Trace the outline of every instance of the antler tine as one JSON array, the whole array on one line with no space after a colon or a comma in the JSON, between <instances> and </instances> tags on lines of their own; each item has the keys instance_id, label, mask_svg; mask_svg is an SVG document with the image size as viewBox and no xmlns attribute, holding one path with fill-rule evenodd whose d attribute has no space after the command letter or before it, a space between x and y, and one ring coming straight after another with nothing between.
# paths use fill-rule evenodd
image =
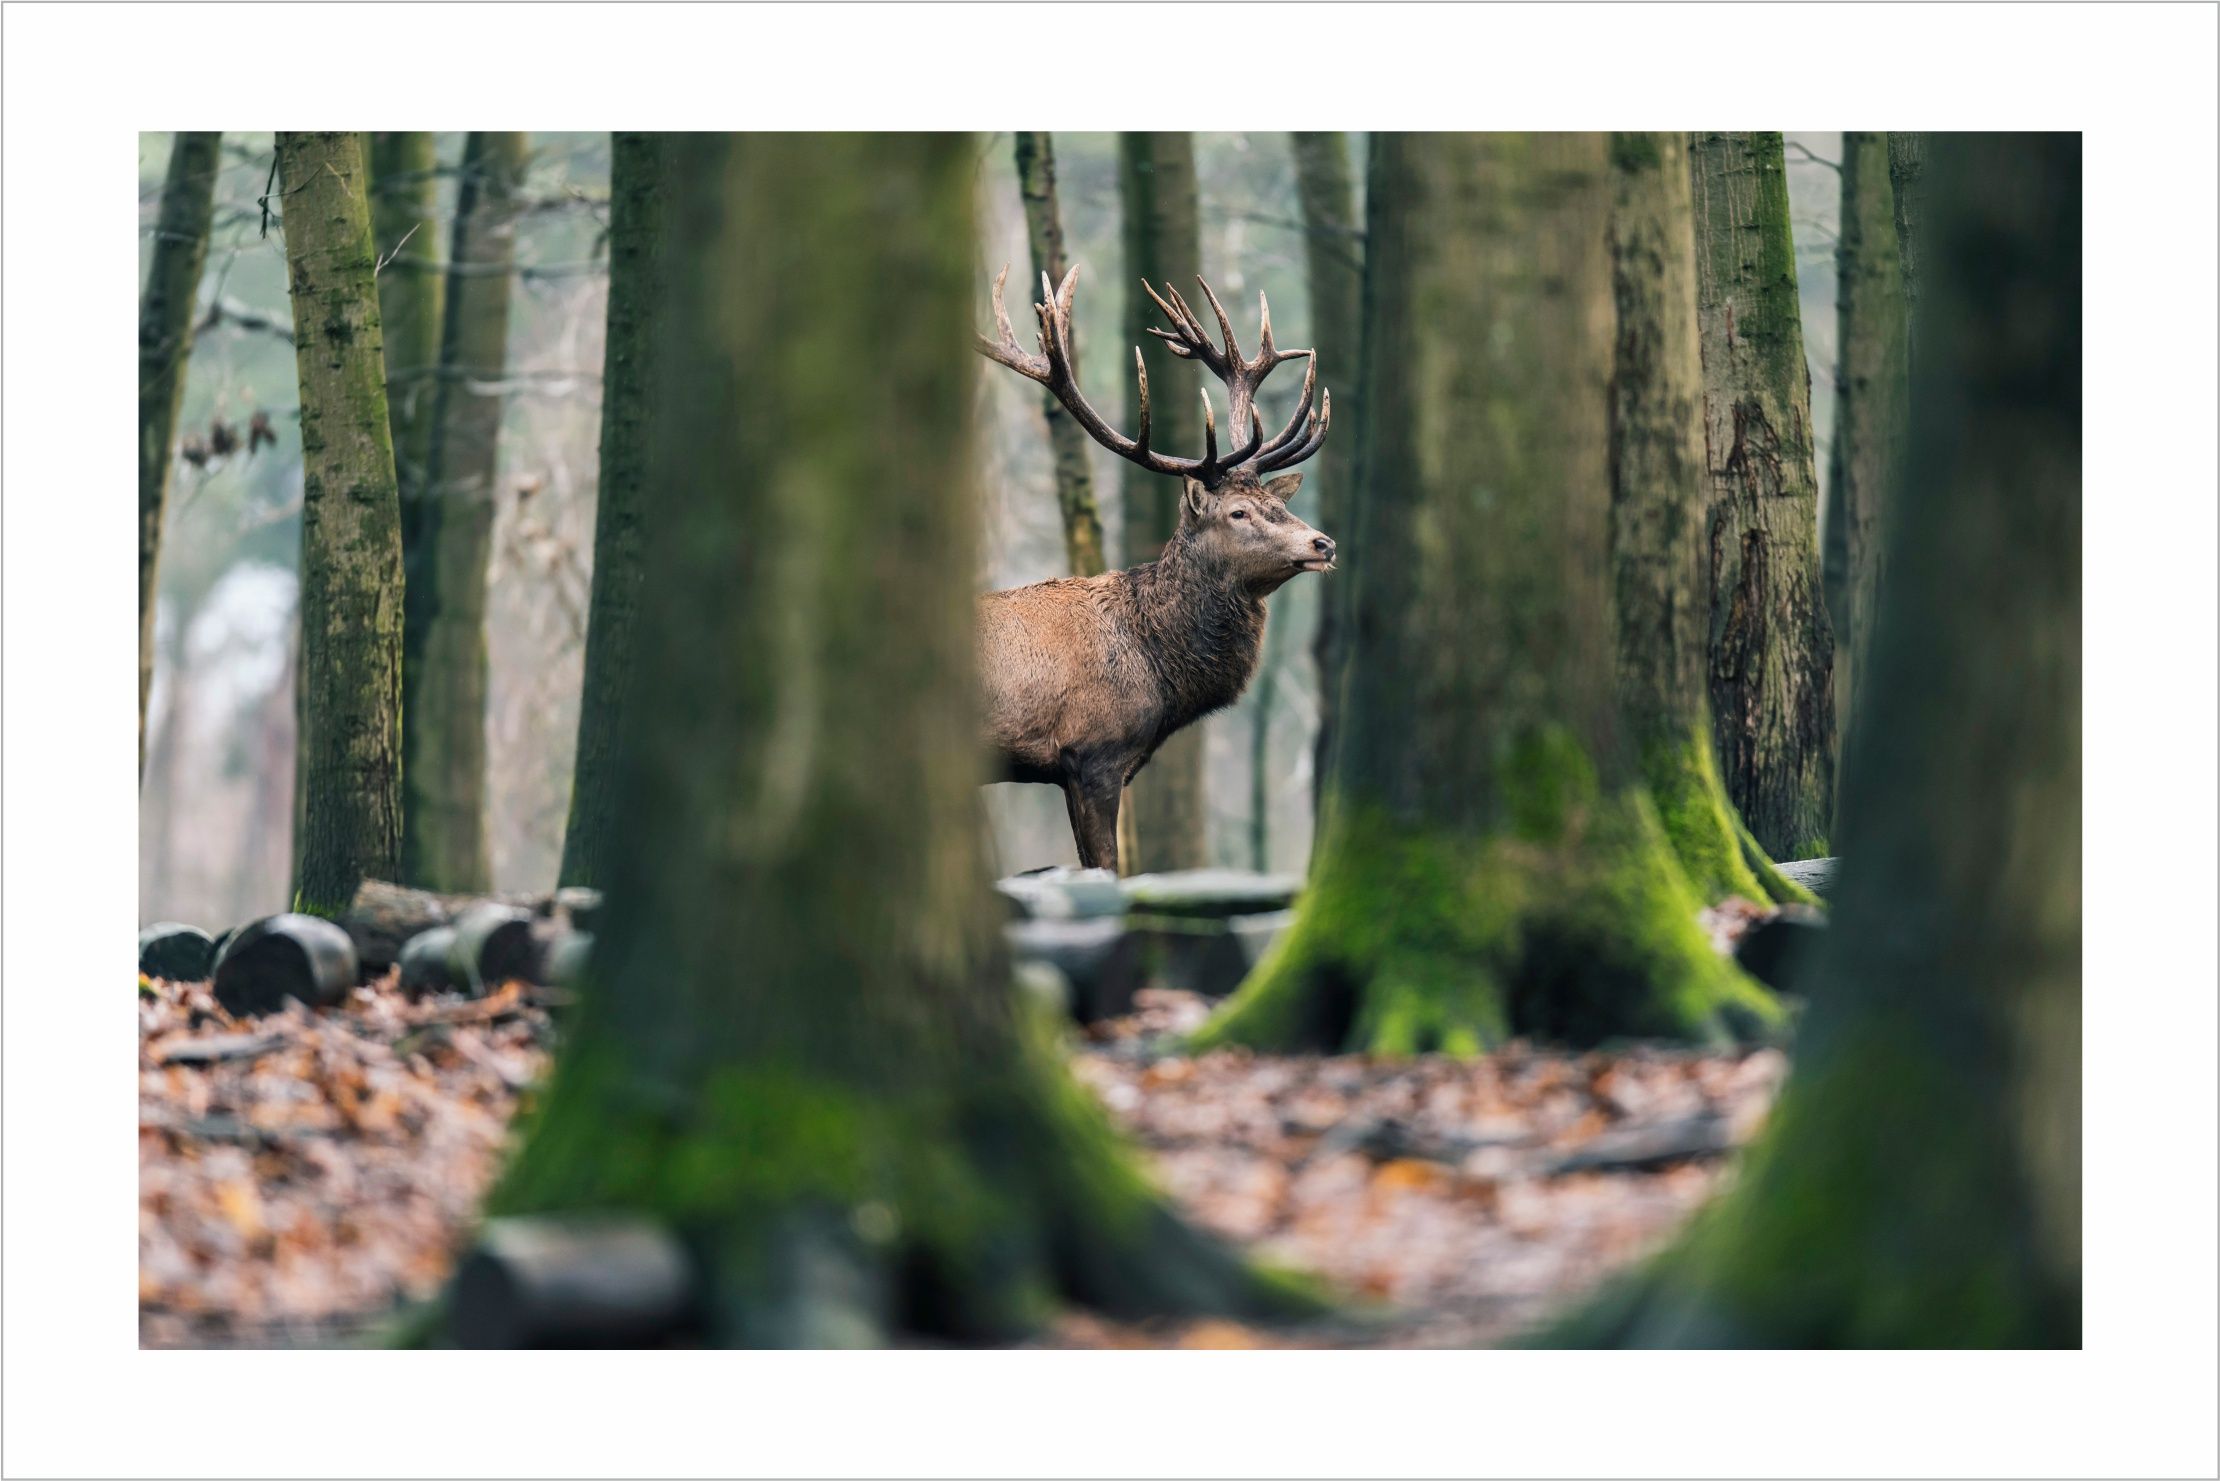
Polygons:
<instances>
[{"instance_id":1,"label":"antler tine","mask_svg":"<svg viewBox=\"0 0 2220 1481\"><path fill-rule=\"evenodd\" d=\"M1214 313L1223 337L1225 353L1228 363L1235 368L1244 368L1244 362L1228 316L1218 298L1207 282L1198 273L1196 280Z\"/></svg>"},{"instance_id":2,"label":"antler tine","mask_svg":"<svg viewBox=\"0 0 2220 1481\"><path fill-rule=\"evenodd\" d=\"M1317 377L1317 358L1314 352L1302 351L1288 354L1308 356L1309 361L1295 408L1288 421L1279 433L1260 450L1260 457L1268 457L1296 442L1309 433L1309 420L1314 403Z\"/></svg>"},{"instance_id":3,"label":"antler tine","mask_svg":"<svg viewBox=\"0 0 2220 1481\"><path fill-rule=\"evenodd\" d=\"M1220 466L1217 454L1217 444L1214 413L1207 386L1199 388L1202 399L1205 422L1206 449L1200 472L1215 472Z\"/></svg>"},{"instance_id":4,"label":"antler tine","mask_svg":"<svg viewBox=\"0 0 2220 1481\"><path fill-rule=\"evenodd\" d=\"M1145 458L1149 456L1150 432L1151 423L1148 381L1144 360L1139 346L1134 346L1134 355L1137 385L1138 423L1135 444L1136 455Z\"/></svg>"},{"instance_id":5,"label":"antler tine","mask_svg":"<svg viewBox=\"0 0 2220 1481\"><path fill-rule=\"evenodd\" d=\"M1269 363L1276 363L1272 329L1267 295L1260 288L1259 295L1260 325L1260 345L1259 360Z\"/></svg>"},{"instance_id":6,"label":"antler tine","mask_svg":"<svg viewBox=\"0 0 2220 1481\"><path fill-rule=\"evenodd\" d=\"M993 341L982 335L975 335L975 348L983 355L1033 380L1046 384L1051 373L1049 365L1045 358L1027 353L1019 346L1004 303L1003 289L1008 270L1006 266L994 282L993 303L999 338Z\"/></svg>"},{"instance_id":7,"label":"antler tine","mask_svg":"<svg viewBox=\"0 0 2220 1481\"><path fill-rule=\"evenodd\" d=\"M1175 321L1183 332L1184 339L1196 353L1196 357L1223 374L1221 357L1216 347L1212 345L1198 317L1176 288L1167 283L1164 288L1176 310Z\"/></svg>"},{"instance_id":8,"label":"antler tine","mask_svg":"<svg viewBox=\"0 0 2220 1481\"><path fill-rule=\"evenodd\" d=\"M1315 424L1300 445L1292 449L1260 456L1258 461L1259 471L1271 471L1292 466L1309 458L1320 449L1330 426L1331 406L1330 390L1323 392L1321 410L1313 420Z\"/></svg>"}]
</instances>

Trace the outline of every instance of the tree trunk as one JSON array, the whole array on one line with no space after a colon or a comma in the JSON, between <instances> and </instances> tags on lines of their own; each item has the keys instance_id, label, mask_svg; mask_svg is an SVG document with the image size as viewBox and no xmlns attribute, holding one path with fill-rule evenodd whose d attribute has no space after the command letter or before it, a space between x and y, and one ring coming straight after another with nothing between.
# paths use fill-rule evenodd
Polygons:
<instances>
[{"instance_id":1,"label":"tree trunk","mask_svg":"<svg viewBox=\"0 0 2220 1481\"><path fill-rule=\"evenodd\" d=\"M1360 363L1363 314L1363 246L1348 141L1345 133L1296 133L1290 135L1303 223L1312 344L1335 365L1353 367ZM1318 726L1315 746L1314 795L1322 800L1332 771L1339 698L1345 608L1352 577L1322 584L1313 646L1318 674ZM1343 397L1337 409L1341 430L1318 453L1306 484L1315 491L1317 528L1343 539L1351 522L1361 404L1344 381Z\"/></svg>"},{"instance_id":2,"label":"tree trunk","mask_svg":"<svg viewBox=\"0 0 2220 1481\"><path fill-rule=\"evenodd\" d=\"M1612 286L1606 232L1611 192L1604 135L1375 134L1368 178L1367 335L1361 384L1369 419L1352 544L1366 563L1351 603L1345 713L1325 831L1295 923L1202 1040L1270 1048L1472 1053L1518 1034L1586 1043L1617 1035L1719 1037L1773 1018L1772 1000L1712 951L1695 921L1699 905L1617 740L1608 557L1611 492L1607 384L1612 362Z\"/></svg>"},{"instance_id":3,"label":"tree trunk","mask_svg":"<svg viewBox=\"0 0 2220 1481\"><path fill-rule=\"evenodd\" d=\"M1691 138L1707 449L1709 466L1710 690L1720 765L1728 795L1761 848L1778 859L1826 855L1834 785L1832 646L1818 568L1817 485L1781 135L1777 133L1706 133Z\"/></svg>"},{"instance_id":4,"label":"tree trunk","mask_svg":"<svg viewBox=\"0 0 2220 1481\"><path fill-rule=\"evenodd\" d=\"M1613 198L1610 237L1617 329L1611 391L1612 557L1616 602L1619 689L1630 742L1674 853L1701 899L1811 900L1808 893L1768 868L1762 880L1748 862L1714 756L1707 676L1708 611L1704 531L1710 486L1705 455L1690 176L1685 135L1674 133L1621 133L1612 138Z\"/></svg>"},{"instance_id":5,"label":"tree trunk","mask_svg":"<svg viewBox=\"0 0 2220 1481\"><path fill-rule=\"evenodd\" d=\"M433 133L376 132L369 136L373 189L373 225L381 266L378 279L390 416L397 471L405 508L421 497L428 472L445 288L440 265L439 228L435 220L438 164Z\"/></svg>"},{"instance_id":6,"label":"tree trunk","mask_svg":"<svg viewBox=\"0 0 2220 1481\"><path fill-rule=\"evenodd\" d=\"M1884 134L1847 132L1843 135L1838 263L1838 348L1834 426L1822 566L1835 644L1834 697L1838 742L1848 737L1856 701L1855 684L1867 658L1876 593L1883 577L1880 561L1884 498L1894 479L1906 412L1906 307L1898 256Z\"/></svg>"},{"instance_id":7,"label":"tree trunk","mask_svg":"<svg viewBox=\"0 0 2220 1481\"><path fill-rule=\"evenodd\" d=\"M613 136L609 241L610 277L601 411L602 415L593 572L573 780L560 877L565 884L601 885L608 877L608 848L618 825L616 767L620 727L632 701L634 631L643 580L642 550L646 537L648 430L658 385L660 260L665 206L663 172L667 135L621 132Z\"/></svg>"},{"instance_id":8,"label":"tree trunk","mask_svg":"<svg viewBox=\"0 0 2220 1481\"><path fill-rule=\"evenodd\" d=\"M1175 1219L1133 1172L1097 1108L1067 1080L1045 1027L1028 1020L1011 986L982 869L973 666L975 516L965 446L967 377L954 373L971 320L971 143L962 135L670 135L667 382L688 390L655 405L648 476L658 492L638 650L645 676L629 726L608 914L550 1090L490 1208L494 1214L615 1210L659 1220L681 1236L708 1278L707 1341L742 1346L874 1345L903 1330L976 1341L1016 1336L1068 1297L1124 1313L1270 1308L1278 1292ZM854 347L870 345L871 435L858 435Z\"/></svg>"},{"instance_id":9,"label":"tree trunk","mask_svg":"<svg viewBox=\"0 0 2220 1481\"><path fill-rule=\"evenodd\" d=\"M1199 456L1204 438L1199 401L1187 391L1194 378L1146 327L1160 322L1139 283L1186 285L1201 271L1198 194L1190 133L1124 133L1119 136L1119 175L1125 250L1125 337L1140 348L1151 386L1152 444L1181 456ZM1134 873L1207 866L1211 862L1204 780L1204 727L1196 723L1168 738L1136 778L1121 814L1133 813L1136 852L1129 862L1121 848L1121 865ZM1125 463L1122 488L1126 566L1155 559L1176 528L1180 482Z\"/></svg>"},{"instance_id":10,"label":"tree trunk","mask_svg":"<svg viewBox=\"0 0 2220 1481\"><path fill-rule=\"evenodd\" d=\"M304 488L301 561L300 822L295 834L294 908L326 916L343 912L362 877L391 877L399 862L401 826L401 647L403 588L399 503L385 389L367 175L358 134L292 133L277 136L299 389Z\"/></svg>"},{"instance_id":11,"label":"tree trunk","mask_svg":"<svg viewBox=\"0 0 2220 1481\"><path fill-rule=\"evenodd\" d=\"M1053 456L1058 504L1064 529L1070 574L1079 577L1098 575L1106 569L1104 544L1089 462L1090 439L1054 395L1044 390L1041 398ZM1013 134L1016 166L1027 227L1034 284L1045 275L1051 283L1061 283L1068 267L1058 199L1051 134L1019 131Z\"/></svg>"},{"instance_id":12,"label":"tree trunk","mask_svg":"<svg viewBox=\"0 0 2220 1481\"><path fill-rule=\"evenodd\" d=\"M219 133L177 133L172 147L139 316L139 510L140 514L139 765L145 767L146 709L153 668L159 550L172 458L172 443L182 401L198 285L205 262L212 215L213 186L219 162Z\"/></svg>"},{"instance_id":13,"label":"tree trunk","mask_svg":"<svg viewBox=\"0 0 2220 1481\"><path fill-rule=\"evenodd\" d=\"M1658 1262L1557 1336L1576 1345L2076 1347L2080 1342L2081 457L2081 143L2078 134L1936 135L1928 292L1902 491L1883 530L1891 555L1850 764L1863 804L1845 820L1845 873L1790 1083L1734 1189Z\"/></svg>"},{"instance_id":14,"label":"tree trunk","mask_svg":"<svg viewBox=\"0 0 2220 1481\"><path fill-rule=\"evenodd\" d=\"M1920 287L1920 229L1925 213L1926 191L1924 173L1930 138L1925 133L1891 133L1886 136L1891 205L1900 263L1907 320L1916 322L1916 310Z\"/></svg>"},{"instance_id":15,"label":"tree trunk","mask_svg":"<svg viewBox=\"0 0 2220 1481\"><path fill-rule=\"evenodd\" d=\"M426 888L465 891L485 889L490 873L485 832L486 584L497 498L497 459L514 253L516 191L523 165L526 137L519 133L472 133L466 146L452 249L425 486L403 506L408 564L405 694L407 753L403 880Z\"/></svg>"}]
</instances>

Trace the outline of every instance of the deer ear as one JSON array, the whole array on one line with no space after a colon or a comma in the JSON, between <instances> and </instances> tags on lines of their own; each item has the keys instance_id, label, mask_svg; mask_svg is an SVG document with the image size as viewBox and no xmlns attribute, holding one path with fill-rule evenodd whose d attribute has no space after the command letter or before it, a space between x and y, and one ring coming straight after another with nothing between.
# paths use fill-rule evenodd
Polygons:
<instances>
[{"instance_id":1,"label":"deer ear","mask_svg":"<svg viewBox=\"0 0 2220 1481\"><path fill-rule=\"evenodd\" d=\"M1300 472L1293 472L1271 479L1264 484L1264 492L1284 504L1290 503L1301 487L1304 475Z\"/></svg>"},{"instance_id":2,"label":"deer ear","mask_svg":"<svg viewBox=\"0 0 2220 1481\"><path fill-rule=\"evenodd\" d=\"M1207 514L1209 502L1213 496L1206 486L1192 476L1182 475L1183 507L1192 518L1201 519Z\"/></svg>"}]
</instances>

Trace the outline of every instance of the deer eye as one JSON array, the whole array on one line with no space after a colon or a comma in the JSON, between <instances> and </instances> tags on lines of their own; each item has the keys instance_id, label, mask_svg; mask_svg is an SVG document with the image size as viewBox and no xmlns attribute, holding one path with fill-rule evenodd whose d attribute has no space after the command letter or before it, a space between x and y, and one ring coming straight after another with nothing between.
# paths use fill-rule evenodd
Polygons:
<instances>
[{"instance_id":1,"label":"deer eye","mask_svg":"<svg viewBox=\"0 0 2220 1481\"><path fill-rule=\"evenodd\" d=\"M1229 518L1237 520L1248 518L1248 513L1245 509L1237 508L1229 512Z\"/></svg>"}]
</instances>

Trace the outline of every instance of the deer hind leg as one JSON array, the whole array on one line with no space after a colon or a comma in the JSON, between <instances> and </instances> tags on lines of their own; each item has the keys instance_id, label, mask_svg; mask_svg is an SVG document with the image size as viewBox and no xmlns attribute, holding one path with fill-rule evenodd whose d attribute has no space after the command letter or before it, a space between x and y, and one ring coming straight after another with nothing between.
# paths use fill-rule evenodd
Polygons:
<instances>
[{"instance_id":1,"label":"deer hind leg","mask_svg":"<svg viewBox=\"0 0 2220 1481\"><path fill-rule=\"evenodd\" d=\"M1114 771L1103 774L1086 773L1069 778L1062 784L1081 867L1118 870L1117 825L1121 790Z\"/></svg>"}]
</instances>

